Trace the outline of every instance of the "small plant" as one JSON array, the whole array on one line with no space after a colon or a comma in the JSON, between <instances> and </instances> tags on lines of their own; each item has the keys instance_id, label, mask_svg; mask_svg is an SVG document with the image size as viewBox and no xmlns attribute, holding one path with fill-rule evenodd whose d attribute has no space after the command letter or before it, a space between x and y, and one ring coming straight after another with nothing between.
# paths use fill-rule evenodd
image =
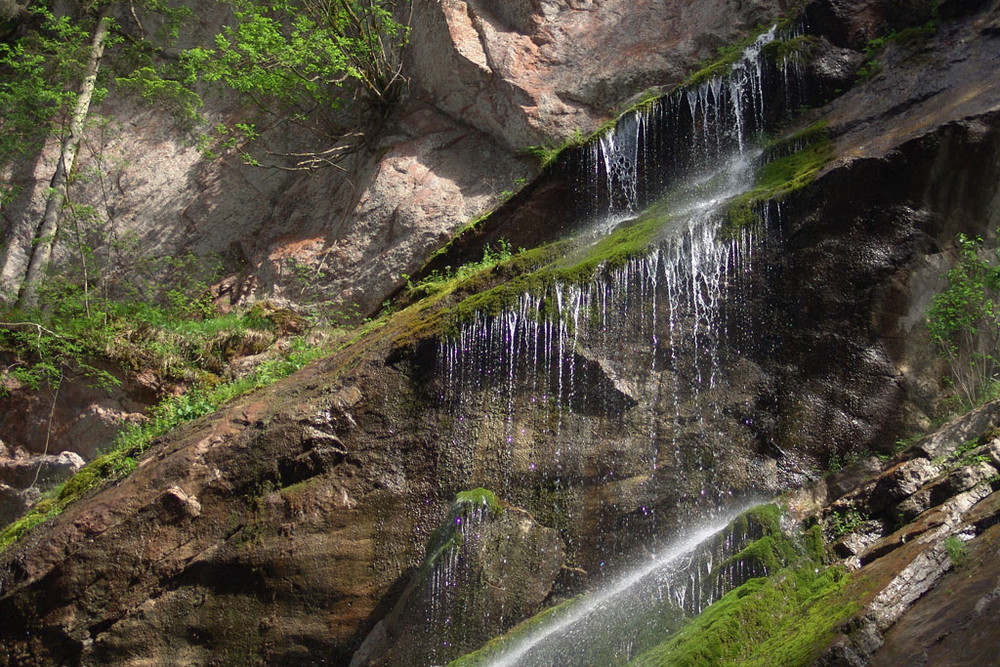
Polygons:
<instances>
[{"instance_id":1,"label":"small plant","mask_svg":"<svg viewBox=\"0 0 1000 667\"><path fill-rule=\"evenodd\" d=\"M407 283L407 301L417 301L442 291L447 285L459 282L475 274L507 261L513 257L514 252L510 243L507 239L502 238L497 241L495 247L487 244L483 250L483 258L477 262L469 262L455 269L449 266L442 271L435 271L421 280L414 283L408 275L403 276Z\"/></svg>"},{"instance_id":2,"label":"small plant","mask_svg":"<svg viewBox=\"0 0 1000 667\"><path fill-rule=\"evenodd\" d=\"M853 532L868 520L860 511L855 508L851 508L846 510L834 510L826 519L826 526L831 535L836 539Z\"/></svg>"},{"instance_id":3,"label":"small plant","mask_svg":"<svg viewBox=\"0 0 1000 667\"><path fill-rule=\"evenodd\" d=\"M975 465L981 463L990 461L990 457L982 453L977 453L982 446L982 442L980 438L973 438L960 445L955 451L948 455L944 455L934 459L933 463L942 467L948 470Z\"/></svg>"},{"instance_id":4,"label":"small plant","mask_svg":"<svg viewBox=\"0 0 1000 667\"><path fill-rule=\"evenodd\" d=\"M949 558L953 566L957 568L965 564L968 558L968 550L964 541L956 535L951 535L945 540L944 545Z\"/></svg>"},{"instance_id":5,"label":"small plant","mask_svg":"<svg viewBox=\"0 0 1000 667\"><path fill-rule=\"evenodd\" d=\"M533 145L525 147L520 153L535 158L538 162L539 169L543 170L555 162L562 153L567 149L580 146L588 141L588 137L583 134L578 128L573 134L558 145Z\"/></svg>"}]
</instances>

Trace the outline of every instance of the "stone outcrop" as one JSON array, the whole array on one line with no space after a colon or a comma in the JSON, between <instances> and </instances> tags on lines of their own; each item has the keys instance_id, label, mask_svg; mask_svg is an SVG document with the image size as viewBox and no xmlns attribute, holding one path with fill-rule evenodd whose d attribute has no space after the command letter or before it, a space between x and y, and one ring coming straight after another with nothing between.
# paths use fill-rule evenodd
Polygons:
<instances>
[{"instance_id":1,"label":"stone outcrop","mask_svg":"<svg viewBox=\"0 0 1000 667\"><path fill-rule=\"evenodd\" d=\"M501 506L490 491L479 489L460 494L449 513L429 539L425 558L389 615L378 623L352 658L351 665L410 664L415 654L439 664L453 659L510 629L515 622L536 612L547 598L565 561L564 545L557 531L540 525L528 513L516 508Z\"/></svg>"},{"instance_id":2,"label":"stone outcrop","mask_svg":"<svg viewBox=\"0 0 1000 667\"><path fill-rule=\"evenodd\" d=\"M849 490L836 482L840 474L789 496L789 508L798 518L825 517L825 524L837 539L834 548L866 590L860 609L847 623L818 663L825 665L933 664L935 655L973 664L992 654L996 647L988 629L1000 582L994 567L1000 517L1000 478L992 452L1000 446L997 437L999 403L990 403L926 436L883 466L874 476L855 475L856 483ZM819 509L814 503L818 488L828 504ZM853 514L855 527L844 519ZM932 460L927 449L938 452Z\"/></svg>"}]
</instances>

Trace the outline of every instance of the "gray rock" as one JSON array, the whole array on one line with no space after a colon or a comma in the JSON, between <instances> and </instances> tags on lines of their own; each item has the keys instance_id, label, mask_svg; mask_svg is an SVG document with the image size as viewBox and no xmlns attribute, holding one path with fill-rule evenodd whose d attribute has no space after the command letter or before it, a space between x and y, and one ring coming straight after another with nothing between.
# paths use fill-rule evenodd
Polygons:
<instances>
[{"instance_id":1,"label":"gray rock","mask_svg":"<svg viewBox=\"0 0 1000 667\"><path fill-rule=\"evenodd\" d=\"M899 502L910 496L921 487L940 473L940 468L926 459L916 458L901 463L886 471L879 479L871 495L868 500L869 510L872 514L877 514L886 508Z\"/></svg>"},{"instance_id":2,"label":"gray rock","mask_svg":"<svg viewBox=\"0 0 1000 667\"><path fill-rule=\"evenodd\" d=\"M952 421L916 443L913 448L931 460L953 454L957 449L971 439L984 433L991 427L1000 423L1000 402L993 401Z\"/></svg>"},{"instance_id":3,"label":"gray rock","mask_svg":"<svg viewBox=\"0 0 1000 667\"><path fill-rule=\"evenodd\" d=\"M58 455L46 455L8 459L0 462L0 482L21 489L36 485L43 489L50 488L67 479L85 465L85 461L77 454L73 452L63 452Z\"/></svg>"}]
</instances>

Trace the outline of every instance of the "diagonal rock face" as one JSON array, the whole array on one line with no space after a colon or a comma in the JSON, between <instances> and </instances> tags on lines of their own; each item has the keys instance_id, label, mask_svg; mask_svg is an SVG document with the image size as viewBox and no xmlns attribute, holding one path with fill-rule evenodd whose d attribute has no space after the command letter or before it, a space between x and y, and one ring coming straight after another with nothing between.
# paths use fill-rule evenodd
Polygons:
<instances>
[{"instance_id":1,"label":"diagonal rock face","mask_svg":"<svg viewBox=\"0 0 1000 667\"><path fill-rule=\"evenodd\" d=\"M73 200L80 205L91 204L116 237L134 239L123 253L121 282L143 281L140 257L182 256L185 252L221 259L226 276L214 289L222 306L273 296L301 305L323 303L341 314L363 317L376 311L457 229L494 207L534 173L534 164L516 153L530 144L555 144L576 131L587 133L610 117L610 110L646 85L676 83L692 64L758 21L782 11L784 2L753 3L737 12L720 13L668 3L529 2L505 3L415 0L412 38L408 53L409 93L387 120L381 132L348 166L351 175L332 169L304 174L248 167L233 153L208 160L165 111L111 94L96 113L115 122L94 125L79 156ZM157 396L127 377L128 391L106 396L79 383L61 398L51 426L60 447L89 459L109 445L122 422L133 420ZM11 176L24 190L14 202L4 203L0 223L0 301L11 301L26 265L58 147L51 145L36 160L15 166ZM40 452L47 428L48 396L22 392L0 398L0 433L14 446ZM204 43L232 19L224 2L187 2L198 20L185 28L177 48ZM294 129L266 133L262 149L278 153L316 150L315 138ZM209 126L247 112L235 98L212 95L205 111ZM57 260L73 266L73 250L67 242L56 248ZM624 50L612 64L605 47L608 40L619 40ZM103 256L100 242L95 244L95 256ZM679 43L676 35L697 35Z\"/></svg>"},{"instance_id":2,"label":"diagonal rock face","mask_svg":"<svg viewBox=\"0 0 1000 667\"><path fill-rule=\"evenodd\" d=\"M944 250L959 227L976 233L996 220L999 124L994 41L980 41L982 16L972 16L942 33L933 57L948 67L927 74L925 61L911 60L817 113L837 118L831 129L839 158L812 184L782 204L782 243L772 248L775 271L759 278L777 297L780 346L753 348L744 361L751 384L718 390L723 402L716 440L706 441L693 413L681 440L689 447L650 471L650 438L625 438L628 419L644 396L641 386L622 380L628 367L628 341L614 341L613 356L581 351L591 385L621 411L618 419L604 419L588 406L565 419L540 407L537 438L507 459L487 444L508 437L503 406L490 405L463 427L476 437L454 443L454 416L441 409L442 379L416 357L392 354L385 339L365 342L175 433L155 446L126 480L70 508L0 555L0 663L130 663L347 664L378 621L389 616L402 597L456 491L477 486L504 488L548 530L557 530L572 568L561 586L568 594L610 574L609 552L624 561L641 558L648 541L683 523L704 492L734 497L773 492L804 477L828 455L891 442L908 413L918 422L938 392L939 365L917 337L920 313L947 259ZM851 549L910 555L899 535L883 543L856 542ZM841 477L826 487L849 493L851 482ZM432 110L412 122L435 122L445 114ZM922 94L921 72L933 83L934 96ZM549 469L537 474L531 464L536 453ZM958 91L954 106L935 106ZM302 180L304 192L323 186Z\"/></svg>"}]
</instances>

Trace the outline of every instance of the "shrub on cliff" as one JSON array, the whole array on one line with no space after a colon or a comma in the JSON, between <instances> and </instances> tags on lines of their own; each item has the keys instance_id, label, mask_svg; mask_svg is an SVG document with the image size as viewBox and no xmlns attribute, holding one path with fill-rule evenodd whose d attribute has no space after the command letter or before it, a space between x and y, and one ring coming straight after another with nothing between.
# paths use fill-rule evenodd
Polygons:
<instances>
[{"instance_id":1,"label":"shrub on cliff","mask_svg":"<svg viewBox=\"0 0 1000 667\"><path fill-rule=\"evenodd\" d=\"M947 274L947 287L934 297L927 313L927 322L932 340L940 346L941 353L948 361L951 379L962 400L971 405L985 398L995 384L999 362L993 353L1000 338L1000 267L991 265L983 256L983 239L961 233L956 236L958 262ZM995 249L993 254L1000 255Z\"/></svg>"}]
</instances>

